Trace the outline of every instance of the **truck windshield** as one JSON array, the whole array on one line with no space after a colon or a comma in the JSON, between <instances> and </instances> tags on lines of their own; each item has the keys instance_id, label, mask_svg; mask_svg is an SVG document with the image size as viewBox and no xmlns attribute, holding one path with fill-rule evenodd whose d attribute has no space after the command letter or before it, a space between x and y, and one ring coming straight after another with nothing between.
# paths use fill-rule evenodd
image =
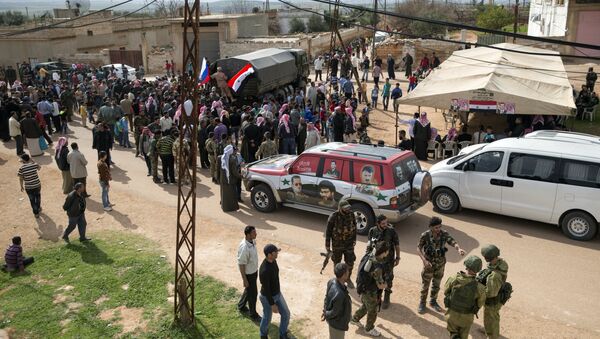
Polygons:
<instances>
[{"instance_id":1,"label":"truck windshield","mask_svg":"<svg viewBox=\"0 0 600 339\"><path fill-rule=\"evenodd\" d=\"M399 186L407 182L411 182L416 173L422 170L418 161L415 156L411 156L399 160L392 165L394 177L395 186Z\"/></svg>"}]
</instances>

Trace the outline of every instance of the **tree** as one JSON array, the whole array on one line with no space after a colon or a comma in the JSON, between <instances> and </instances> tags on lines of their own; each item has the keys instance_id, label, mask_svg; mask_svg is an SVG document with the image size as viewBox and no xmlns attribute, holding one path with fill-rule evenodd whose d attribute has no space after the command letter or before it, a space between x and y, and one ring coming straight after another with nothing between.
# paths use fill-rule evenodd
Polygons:
<instances>
[{"instance_id":1,"label":"tree","mask_svg":"<svg viewBox=\"0 0 600 339\"><path fill-rule=\"evenodd\" d=\"M18 26L23 24L25 21L25 17L21 12L15 11L9 11L11 10L4 12L0 12L0 25L14 26Z\"/></svg>"},{"instance_id":2,"label":"tree","mask_svg":"<svg viewBox=\"0 0 600 339\"><path fill-rule=\"evenodd\" d=\"M307 27L308 32L320 32L327 31L329 28L321 16L316 14L310 15L307 25L306 29Z\"/></svg>"},{"instance_id":3,"label":"tree","mask_svg":"<svg viewBox=\"0 0 600 339\"><path fill-rule=\"evenodd\" d=\"M485 6L484 10L477 16L477 26L482 28L493 29L499 29L514 22L514 15L502 6L496 6L493 5L489 6Z\"/></svg>"},{"instance_id":4,"label":"tree","mask_svg":"<svg viewBox=\"0 0 600 339\"><path fill-rule=\"evenodd\" d=\"M432 3L424 1L407 1L401 3L396 6L394 11L409 16L413 16L446 21L455 21L454 12L455 5L440 3ZM446 27L439 25L435 25L412 20L396 18L388 18L389 27L393 27L400 32L418 36L423 38L442 35L446 32Z\"/></svg>"},{"instance_id":5,"label":"tree","mask_svg":"<svg viewBox=\"0 0 600 339\"><path fill-rule=\"evenodd\" d=\"M168 17L172 18L180 16L179 9L183 7L183 0L157 0L154 6L154 15L158 17Z\"/></svg>"},{"instance_id":6,"label":"tree","mask_svg":"<svg viewBox=\"0 0 600 339\"><path fill-rule=\"evenodd\" d=\"M298 18L292 18L290 21L290 33L302 33L306 32L306 26L303 20L302 20Z\"/></svg>"}]
</instances>

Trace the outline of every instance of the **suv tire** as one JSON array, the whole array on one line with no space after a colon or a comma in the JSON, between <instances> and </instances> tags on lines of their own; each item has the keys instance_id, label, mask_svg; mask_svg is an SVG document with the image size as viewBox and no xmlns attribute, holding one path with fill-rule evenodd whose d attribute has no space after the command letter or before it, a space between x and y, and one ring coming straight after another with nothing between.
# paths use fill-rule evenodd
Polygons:
<instances>
[{"instance_id":1,"label":"suv tire","mask_svg":"<svg viewBox=\"0 0 600 339\"><path fill-rule=\"evenodd\" d=\"M455 213L458 209L460 205L459 198L451 189L447 188L440 188L435 190L432 196L432 202L436 211L442 213L447 214L451 214Z\"/></svg>"},{"instance_id":2,"label":"suv tire","mask_svg":"<svg viewBox=\"0 0 600 339\"><path fill-rule=\"evenodd\" d=\"M276 207L276 201L271 189L268 185L264 184L258 184L252 188L251 193L251 198L252 204L256 210L266 213L274 211Z\"/></svg>"},{"instance_id":3,"label":"suv tire","mask_svg":"<svg viewBox=\"0 0 600 339\"><path fill-rule=\"evenodd\" d=\"M588 214L584 212L578 211L574 211L565 215L562 220L561 225L562 230L565 235L572 239L580 241L586 241L590 240L595 236L597 232L598 226L597 222Z\"/></svg>"},{"instance_id":4,"label":"suv tire","mask_svg":"<svg viewBox=\"0 0 600 339\"><path fill-rule=\"evenodd\" d=\"M368 205L358 202L354 202L356 203L351 203L352 209L355 215L357 227L357 233L361 235L367 235L371 227L375 226L375 216L372 209Z\"/></svg>"}]
</instances>

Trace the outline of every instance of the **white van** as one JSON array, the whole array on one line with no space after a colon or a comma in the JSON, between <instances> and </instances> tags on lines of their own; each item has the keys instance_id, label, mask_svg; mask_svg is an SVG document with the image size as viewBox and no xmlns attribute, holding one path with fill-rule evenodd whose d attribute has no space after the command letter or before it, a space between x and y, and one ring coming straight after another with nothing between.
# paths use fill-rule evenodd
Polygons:
<instances>
[{"instance_id":1,"label":"white van","mask_svg":"<svg viewBox=\"0 0 600 339\"><path fill-rule=\"evenodd\" d=\"M559 225L566 235L575 240L590 240L596 235L600 218L600 137L585 134L557 131L537 131L520 138L505 138L489 144L469 146L456 156L433 165L429 171L432 177L433 187L431 199L436 210L442 213L454 213L461 207L474 209Z\"/></svg>"}]
</instances>

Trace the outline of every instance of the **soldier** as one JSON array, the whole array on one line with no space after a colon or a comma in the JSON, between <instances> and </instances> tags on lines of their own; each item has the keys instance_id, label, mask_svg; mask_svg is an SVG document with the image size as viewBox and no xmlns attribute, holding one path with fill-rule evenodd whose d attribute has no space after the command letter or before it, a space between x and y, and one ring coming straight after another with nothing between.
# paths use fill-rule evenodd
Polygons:
<instances>
[{"instance_id":1,"label":"soldier","mask_svg":"<svg viewBox=\"0 0 600 339\"><path fill-rule=\"evenodd\" d=\"M362 327L360 320L367 313L367 321L364 328L368 335L375 336L380 336L380 332L373 326L377 318L378 291L386 288L386 284L383 277L383 263L388 256L389 249L385 242L379 242L375 247L375 253L366 254L361 261L359 268L359 272L357 275L357 292L361 297L362 305L354 314L351 320L352 324Z\"/></svg>"},{"instance_id":2,"label":"soldier","mask_svg":"<svg viewBox=\"0 0 600 339\"><path fill-rule=\"evenodd\" d=\"M461 248L450 234L446 231L441 229L442 225L442 220L438 217L432 217L429 224L429 230L422 233L418 245L418 253L424 265L421 275L422 279L422 284L420 300L418 311L421 315L425 312L426 304L425 306L430 284L433 279L429 303L438 313L443 311L437 302L437 296L440 288L440 284L444 274L444 270L446 262L445 254L447 250L446 244L452 246L458 251L461 256L465 256L465 251Z\"/></svg>"},{"instance_id":3,"label":"soldier","mask_svg":"<svg viewBox=\"0 0 600 339\"><path fill-rule=\"evenodd\" d=\"M278 154L278 149L276 143L272 140L271 139L271 133L269 132L265 132L263 141L260 145L255 155L256 159L263 159Z\"/></svg>"},{"instance_id":4,"label":"soldier","mask_svg":"<svg viewBox=\"0 0 600 339\"><path fill-rule=\"evenodd\" d=\"M139 115L134 118L133 121L134 136L134 140L136 144L136 157L139 156L140 152L140 147L139 138L141 134L143 128L150 124L150 121L143 111L144 110L141 110Z\"/></svg>"},{"instance_id":5,"label":"soldier","mask_svg":"<svg viewBox=\"0 0 600 339\"><path fill-rule=\"evenodd\" d=\"M461 271L447 279L444 290L444 302L447 309L446 313L447 329L452 339L467 339L474 316L478 311L484 305L486 297L485 287L476 280L476 274L482 269L482 261L478 256L470 255L464 262L466 273Z\"/></svg>"},{"instance_id":6,"label":"soldier","mask_svg":"<svg viewBox=\"0 0 600 339\"><path fill-rule=\"evenodd\" d=\"M491 339L499 338L500 324L500 316L499 312L502 306L498 296L502 285L506 282L508 269L508 264L504 259L499 258L500 252L499 248L494 245L488 245L482 248L481 253L488 264L488 268L478 278L485 284L486 298L484 313L484 324L486 335Z\"/></svg>"},{"instance_id":7,"label":"soldier","mask_svg":"<svg viewBox=\"0 0 600 339\"><path fill-rule=\"evenodd\" d=\"M216 156L217 145L214 139L214 132L210 132L208 135L208 139L206 141L205 148L208 155L210 166L210 170L212 181L213 183L217 183L216 176L217 172L217 168L216 161L217 161Z\"/></svg>"},{"instance_id":8,"label":"soldier","mask_svg":"<svg viewBox=\"0 0 600 339\"><path fill-rule=\"evenodd\" d=\"M326 233L325 247L327 252L333 252L331 257L334 265L342 261L342 255L349 268L349 277L351 277L353 266L356 256L354 252L354 248L356 244L356 220L350 204L347 200L341 200L338 206L338 210L332 213L328 219ZM352 288L354 287L350 279L348 281L348 287Z\"/></svg>"},{"instance_id":9,"label":"soldier","mask_svg":"<svg viewBox=\"0 0 600 339\"><path fill-rule=\"evenodd\" d=\"M374 249L376 244L380 242L385 242L390 250L388 257L386 257L383 263L383 276L387 286L384 292L384 296L382 304L382 309L388 309L390 302L390 295L394 277L393 268L399 264L400 258L400 252L398 236L394 228L389 226L387 217L381 214L377 217L376 226L370 229L368 235L367 253L370 253Z\"/></svg>"},{"instance_id":10,"label":"soldier","mask_svg":"<svg viewBox=\"0 0 600 339\"><path fill-rule=\"evenodd\" d=\"M159 154L156 146L158 139L160 139L162 135L161 130L157 130L153 135L150 140L150 144L149 151L151 159L151 165L153 181L160 184L161 180L158 176L158 164Z\"/></svg>"}]
</instances>

